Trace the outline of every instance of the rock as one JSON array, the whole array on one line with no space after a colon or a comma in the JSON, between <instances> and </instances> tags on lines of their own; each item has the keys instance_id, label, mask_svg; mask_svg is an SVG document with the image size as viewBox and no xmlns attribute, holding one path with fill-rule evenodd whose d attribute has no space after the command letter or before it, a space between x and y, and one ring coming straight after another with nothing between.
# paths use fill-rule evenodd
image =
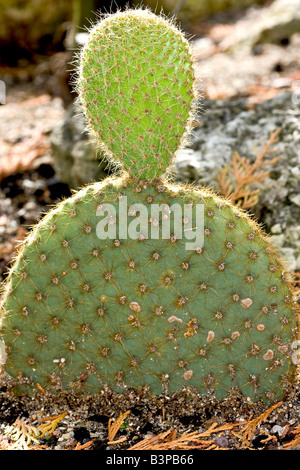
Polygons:
<instances>
[{"instance_id":1,"label":"rock","mask_svg":"<svg viewBox=\"0 0 300 470\"><path fill-rule=\"evenodd\" d=\"M271 233L274 234L280 234L282 231L281 225L279 224L275 224L275 225L271 227Z\"/></svg>"},{"instance_id":2,"label":"rock","mask_svg":"<svg viewBox=\"0 0 300 470\"><path fill-rule=\"evenodd\" d=\"M289 37L293 34L300 31L300 0L276 0L269 6L261 11L261 21L256 24L257 31L256 32L256 43L268 42L279 43Z\"/></svg>"},{"instance_id":3,"label":"rock","mask_svg":"<svg viewBox=\"0 0 300 470\"><path fill-rule=\"evenodd\" d=\"M266 0L239 0L238 2L235 0L187 0L183 1L177 0L144 0L144 5L149 7L154 11L160 12L162 8L165 13L168 13L176 14L179 20L184 22L189 21L194 21L197 19L219 12L241 9L248 7L255 4L264 4ZM135 0L135 5L140 5L140 0Z\"/></svg>"},{"instance_id":4,"label":"rock","mask_svg":"<svg viewBox=\"0 0 300 470\"><path fill-rule=\"evenodd\" d=\"M247 27L242 31L238 41L232 45L233 49L243 46L248 46L253 48L259 44L265 43L286 44L294 33L300 32L300 0L275 0L272 4L258 10L252 11L250 10L248 15L246 15L245 20L248 18Z\"/></svg>"},{"instance_id":5,"label":"rock","mask_svg":"<svg viewBox=\"0 0 300 470\"><path fill-rule=\"evenodd\" d=\"M206 100L202 106L203 112L198 116L201 126L194 129L186 147L178 152L175 163L175 175L181 181L194 181L195 183L218 189L217 176L221 168L227 164L235 150L252 161L254 157L254 149L260 148L261 142L266 143L272 131L280 128L279 141L275 146L277 150L271 157L280 156L279 162L271 170L270 176L263 183L257 183L255 187L260 190L258 204L251 210L267 232L274 236L274 241L281 251L283 256L287 263L289 270L299 269L300 259L300 207L299 203L300 187L300 128L299 124L300 110L291 92L283 92L275 97L257 104L250 110L245 99L225 101Z\"/></svg>"},{"instance_id":6,"label":"rock","mask_svg":"<svg viewBox=\"0 0 300 470\"><path fill-rule=\"evenodd\" d=\"M278 435L280 438L283 434L285 430L285 428L279 425L274 425L271 430L271 433L274 434L278 434Z\"/></svg>"},{"instance_id":7,"label":"rock","mask_svg":"<svg viewBox=\"0 0 300 470\"><path fill-rule=\"evenodd\" d=\"M287 247L280 247L280 245L278 245L278 250L280 254L281 258L286 269L291 272L295 272L297 264L295 256L295 251L293 248ZM285 240L286 239L283 239L283 244Z\"/></svg>"},{"instance_id":8,"label":"rock","mask_svg":"<svg viewBox=\"0 0 300 470\"><path fill-rule=\"evenodd\" d=\"M292 202L296 205L300 207L300 194L294 194L296 195L289 196L289 198L291 201Z\"/></svg>"},{"instance_id":9,"label":"rock","mask_svg":"<svg viewBox=\"0 0 300 470\"><path fill-rule=\"evenodd\" d=\"M98 151L98 155L91 137L85 129L85 124L84 117L78 113L74 104L70 104L65 114L59 121L51 133L50 140L54 162L54 166L56 174L59 180L69 185L70 187L75 189L91 182L102 179L105 175L104 169L107 164L103 161L103 157Z\"/></svg>"},{"instance_id":10,"label":"rock","mask_svg":"<svg viewBox=\"0 0 300 470\"><path fill-rule=\"evenodd\" d=\"M177 170L181 176L185 180L194 180L198 178L199 174L205 175L206 171L209 167L209 162L203 161L200 154L198 155L199 152L191 149L187 149L183 148L180 153L180 158L177 163ZM214 165L212 163L212 168Z\"/></svg>"}]
</instances>

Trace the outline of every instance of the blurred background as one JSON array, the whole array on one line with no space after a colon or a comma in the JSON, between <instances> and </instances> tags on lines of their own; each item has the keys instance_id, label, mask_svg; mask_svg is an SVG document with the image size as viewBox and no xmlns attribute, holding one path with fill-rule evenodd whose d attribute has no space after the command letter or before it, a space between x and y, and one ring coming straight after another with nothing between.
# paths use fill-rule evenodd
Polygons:
<instances>
[{"instance_id":1,"label":"blurred background","mask_svg":"<svg viewBox=\"0 0 300 470\"><path fill-rule=\"evenodd\" d=\"M71 194L71 190L104 177L107 173L105 156L99 155L84 128L84 120L74 108L75 94L71 86L75 54L86 41L88 27L96 21L102 13L113 12L126 7L148 7L154 12L177 18L176 23L191 41L195 60L197 84L202 96L195 127L188 143L177 155L173 171L175 179L209 187L226 196L252 213L274 239L284 258L288 269L295 274L295 284L300 280L300 27L300 0L155 0L133 1L106 0L0 0L0 280L5 278L6 271L17 244L53 203Z\"/></svg>"}]
</instances>

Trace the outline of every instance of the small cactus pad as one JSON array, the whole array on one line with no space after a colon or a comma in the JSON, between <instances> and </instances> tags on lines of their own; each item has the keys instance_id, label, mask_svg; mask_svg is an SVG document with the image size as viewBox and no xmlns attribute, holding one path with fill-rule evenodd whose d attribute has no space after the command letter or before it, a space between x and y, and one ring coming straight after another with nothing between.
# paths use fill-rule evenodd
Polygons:
<instances>
[{"instance_id":1,"label":"small cactus pad","mask_svg":"<svg viewBox=\"0 0 300 470\"><path fill-rule=\"evenodd\" d=\"M24 376L46 388L58 382L62 386L96 394L105 384L115 391L149 385L153 394L172 393L186 386L194 387L200 394L212 389L217 398L223 399L234 387L250 398L280 399L284 392L284 383L291 379L290 345L296 323L289 289L283 278L281 266L271 246L245 214L238 212L230 205L203 191L157 184L140 184L122 179L115 179L87 187L59 205L37 225L28 239L11 272L5 299L2 337L7 346L6 371L13 376ZM135 238L120 239L119 202L126 197L128 207L128 226L136 220L138 203L148 208L149 229L156 225L150 213L154 202L161 207L160 220L172 219L171 204L200 204L204 211L204 246L186 251L187 237L177 239L172 232L167 239L152 239L138 233ZM117 217L109 222L112 238L98 239L100 215L104 203L114 204ZM190 224L195 225L194 214Z\"/></svg>"},{"instance_id":2,"label":"small cactus pad","mask_svg":"<svg viewBox=\"0 0 300 470\"><path fill-rule=\"evenodd\" d=\"M141 179L150 179L162 174L167 169L188 125L192 110L194 73L189 44L182 34L167 21L145 10L122 12L109 16L95 26L90 33L89 39L82 52L78 86L80 100L92 131L104 151L116 162L122 164L123 168Z\"/></svg>"}]
</instances>

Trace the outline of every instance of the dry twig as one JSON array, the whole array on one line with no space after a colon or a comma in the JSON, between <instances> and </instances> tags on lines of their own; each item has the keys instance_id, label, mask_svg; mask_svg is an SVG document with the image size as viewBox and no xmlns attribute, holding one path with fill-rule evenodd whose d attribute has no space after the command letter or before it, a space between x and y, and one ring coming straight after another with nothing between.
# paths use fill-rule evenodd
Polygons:
<instances>
[{"instance_id":1,"label":"dry twig","mask_svg":"<svg viewBox=\"0 0 300 470\"><path fill-rule=\"evenodd\" d=\"M16 421L7 429L5 433L8 438L15 442L12 444L8 444L7 448L11 449L22 450L28 450L30 446L41 443L38 439L40 436L40 431L34 426L27 424L24 420L16 419Z\"/></svg>"},{"instance_id":2,"label":"dry twig","mask_svg":"<svg viewBox=\"0 0 300 470\"><path fill-rule=\"evenodd\" d=\"M296 428L292 430L291 433L295 436L293 440L287 443L283 444L283 449L289 449L295 447L295 446L300 445L300 425L299 425L295 427Z\"/></svg>"},{"instance_id":3,"label":"dry twig","mask_svg":"<svg viewBox=\"0 0 300 470\"><path fill-rule=\"evenodd\" d=\"M250 448L250 442L258 428L269 416L275 409L282 405L283 402L279 402L271 407L255 418L247 422L226 423L219 425L215 422L205 431L201 432L197 431L184 433L178 438L177 433L174 429L159 434L155 436L149 436L131 447L127 450L189 450L193 449L212 450L219 450L218 438L222 436L231 436L241 440L241 447L246 447ZM268 434L265 443L276 438ZM234 430L238 427L242 427L238 433ZM225 450L228 448L221 448ZM300 435L300 426L299 433Z\"/></svg>"},{"instance_id":4,"label":"dry twig","mask_svg":"<svg viewBox=\"0 0 300 470\"><path fill-rule=\"evenodd\" d=\"M187 433L183 433L181 437L176 438L177 434L176 430L169 430L156 436L147 437L142 441L129 448L129 450L171 450L179 449L183 450L196 449L203 449L208 450L218 448L216 441L216 436L212 436L212 434L218 434L227 431L227 432L238 426L240 426L244 423L234 423L230 424L226 423L220 426L214 423L205 431L201 433L198 431Z\"/></svg>"},{"instance_id":5,"label":"dry twig","mask_svg":"<svg viewBox=\"0 0 300 470\"><path fill-rule=\"evenodd\" d=\"M276 408L280 407L283 403L282 401L281 401L269 408L257 417L253 419L246 423L239 433L239 434L235 433L234 435L242 440L241 446L244 447L249 447L250 445L250 441L252 440L257 429L264 421L266 421L269 416Z\"/></svg>"},{"instance_id":6,"label":"dry twig","mask_svg":"<svg viewBox=\"0 0 300 470\"><path fill-rule=\"evenodd\" d=\"M59 422L68 414L67 412L63 412L63 413L51 417L47 417L41 418L40 422L45 422L37 427L41 430L40 438L44 437L47 434L52 434L56 428Z\"/></svg>"},{"instance_id":7,"label":"dry twig","mask_svg":"<svg viewBox=\"0 0 300 470\"><path fill-rule=\"evenodd\" d=\"M124 422L126 418L130 413L130 409L124 413L120 413L120 414L116 420L115 420L112 425L112 420L110 417L108 424L108 444L115 444L126 441L126 436L125 438L123 437L116 441L114 441L114 439L117 433Z\"/></svg>"},{"instance_id":8,"label":"dry twig","mask_svg":"<svg viewBox=\"0 0 300 470\"><path fill-rule=\"evenodd\" d=\"M259 189L254 189L250 186L254 183L262 182L270 175L270 170L263 170L264 167L270 167L278 162L279 156L272 159L266 159L267 156L277 151L277 149L272 149L273 145L278 142L278 136L281 130L280 128L271 133L269 140L266 144L261 144L262 148L261 151L255 151L255 160L252 164L246 157L242 157L237 151L232 156L229 165L225 166L220 172L217 178L220 187L220 191L222 195L229 199L234 203L239 205L244 209L248 209L256 205L258 201Z\"/></svg>"},{"instance_id":9,"label":"dry twig","mask_svg":"<svg viewBox=\"0 0 300 470\"><path fill-rule=\"evenodd\" d=\"M88 448L90 448L94 441L92 440L89 441L83 444L80 444L78 441L75 448L73 449L76 450L91 450Z\"/></svg>"}]
</instances>

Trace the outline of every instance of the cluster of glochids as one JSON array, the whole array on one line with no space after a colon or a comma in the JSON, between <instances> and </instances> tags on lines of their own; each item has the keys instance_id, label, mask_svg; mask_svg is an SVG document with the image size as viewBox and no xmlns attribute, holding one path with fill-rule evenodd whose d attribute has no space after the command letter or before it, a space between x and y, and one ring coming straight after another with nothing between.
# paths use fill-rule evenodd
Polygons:
<instances>
[{"instance_id":1,"label":"cluster of glochids","mask_svg":"<svg viewBox=\"0 0 300 470\"><path fill-rule=\"evenodd\" d=\"M166 19L144 10L126 10L104 18L92 29L87 43L81 51L77 84L80 101L90 129L99 145L121 169L121 176L108 178L85 187L57 205L35 226L20 247L3 290L1 321L0 359L7 373L17 379L17 391L31 393L37 384L54 391L62 388L96 394L105 386L117 391L147 387L154 394L172 393L188 388L199 394L213 393L216 398L223 399L234 390L253 400L277 400L283 397L295 376L292 344L297 331L296 314L289 281L275 250L265 234L247 214L207 190L171 183L164 175L175 153L191 128L197 98L193 63L189 44L180 31ZM186 249L193 235L196 241L191 249ZM159 208L158 217L153 215L153 207Z\"/></svg>"}]
</instances>

